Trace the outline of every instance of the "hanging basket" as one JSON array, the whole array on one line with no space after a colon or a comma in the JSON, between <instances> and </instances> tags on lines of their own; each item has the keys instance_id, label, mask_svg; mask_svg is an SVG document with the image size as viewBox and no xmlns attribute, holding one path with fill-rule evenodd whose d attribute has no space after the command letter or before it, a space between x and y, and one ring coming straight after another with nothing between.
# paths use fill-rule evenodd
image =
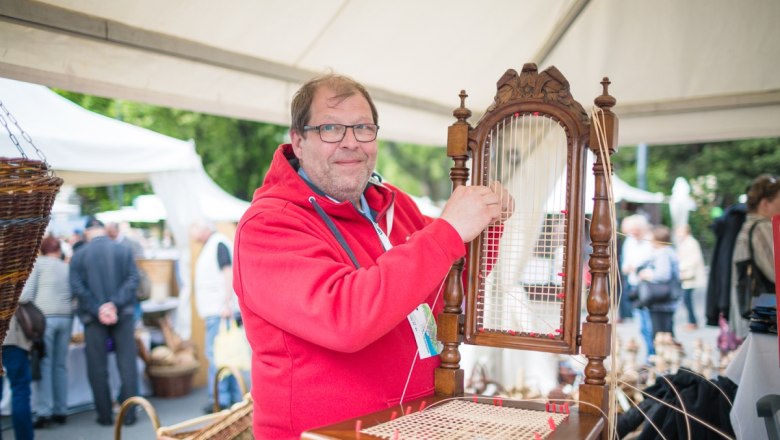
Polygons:
<instances>
[{"instance_id":1,"label":"hanging basket","mask_svg":"<svg viewBox=\"0 0 780 440\"><path fill-rule=\"evenodd\" d=\"M41 241L50 219L50 214L54 199L63 182L61 178L54 176L45 162L20 158L10 158L0 157L0 340L4 340L8 329L10 320L15 313L21 292L36 259Z\"/></svg>"}]
</instances>

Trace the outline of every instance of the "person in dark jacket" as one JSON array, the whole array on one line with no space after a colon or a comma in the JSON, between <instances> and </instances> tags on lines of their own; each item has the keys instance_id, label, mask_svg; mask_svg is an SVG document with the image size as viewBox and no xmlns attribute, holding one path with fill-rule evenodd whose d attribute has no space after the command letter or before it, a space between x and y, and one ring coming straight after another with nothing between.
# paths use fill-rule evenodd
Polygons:
<instances>
[{"instance_id":1,"label":"person in dark jacket","mask_svg":"<svg viewBox=\"0 0 780 440\"><path fill-rule=\"evenodd\" d=\"M108 381L108 358L109 344L115 350L121 385L119 396L120 402L138 393L138 375L136 365L137 350L134 337L136 320L134 315L137 299L138 273L131 249L113 241L107 237L102 223L94 218L89 218L85 227L88 243L74 252L70 270L70 282L71 290L78 300L77 314L84 325L88 376L98 417L97 423L106 426L113 425L111 392ZM135 413L131 411L124 418L125 424L135 424Z\"/></svg>"},{"instance_id":2,"label":"person in dark jacket","mask_svg":"<svg viewBox=\"0 0 780 440\"><path fill-rule=\"evenodd\" d=\"M732 257L737 236L746 218L747 208L745 204L736 204L727 208L723 215L717 218L713 223L711 228L716 237L715 245L710 262L710 268L706 294L705 317L707 326L718 326L720 316L728 318L730 310L731 280Z\"/></svg>"}]
</instances>

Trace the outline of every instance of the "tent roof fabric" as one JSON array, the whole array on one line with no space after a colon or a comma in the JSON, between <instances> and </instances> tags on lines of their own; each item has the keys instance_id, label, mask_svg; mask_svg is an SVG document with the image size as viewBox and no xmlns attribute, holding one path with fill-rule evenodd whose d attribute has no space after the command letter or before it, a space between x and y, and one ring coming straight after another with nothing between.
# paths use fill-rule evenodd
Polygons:
<instances>
[{"instance_id":1,"label":"tent roof fabric","mask_svg":"<svg viewBox=\"0 0 780 440\"><path fill-rule=\"evenodd\" d=\"M197 193L198 197L188 214L219 220L237 221L249 205L224 191L206 175L200 158L192 142L180 140L88 111L42 86L8 79L0 78L0 101L17 123L29 136L59 177L63 178L66 185L81 186L100 186L123 183L151 181L155 192L165 191L167 200L182 198L182 193ZM8 123L25 155L31 159L41 160L32 144L24 140L19 130L12 122ZM20 157L21 153L6 134L0 137L0 157ZM159 183L169 174L175 174L178 180L169 184ZM4 119L12 120L3 114Z\"/></svg>"},{"instance_id":2,"label":"tent roof fabric","mask_svg":"<svg viewBox=\"0 0 780 440\"><path fill-rule=\"evenodd\" d=\"M29 133L34 143L43 153L50 164L68 184L100 184L123 183L147 180L148 173L167 170L197 169L201 162L191 142L183 141L91 112L60 96L43 86L0 78L0 100L25 132ZM13 145L9 136L0 136L0 155L7 157L17 157L21 154ZM40 160L32 145L19 138L23 152L32 159Z\"/></svg>"},{"instance_id":3,"label":"tent roof fabric","mask_svg":"<svg viewBox=\"0 0 780 440\"><path fill-rule=\"evenodd\" d=\"M540 69L555 65L570 82L573 95L587 109L602 90L600 80L607 75L612 82L609 91L617 100L621 145L675 143L780 136L780 29L775 22L780 13L780 3L775 0L658 0L494 0L476 3L468 0L395 1L291 0L235 0L230 7L215 8L209 0L107 2L100 0L6 0L0 4L0 39L5 44L0 56L0 75L86 93L287 125L290 98L303 80L330 69L353 77L367 85L378 103L383 139L443 146L460 90L469 94L466 104L477 117L492 102L496 82L508 68L519 70L525 62L538 62Z\"/></svg>"}]
</instances>

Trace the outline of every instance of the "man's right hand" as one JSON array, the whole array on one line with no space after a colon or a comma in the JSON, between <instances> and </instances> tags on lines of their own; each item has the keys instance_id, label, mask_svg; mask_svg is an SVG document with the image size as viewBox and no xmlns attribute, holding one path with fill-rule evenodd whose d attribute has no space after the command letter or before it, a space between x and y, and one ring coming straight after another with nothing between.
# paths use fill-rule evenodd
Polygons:
<instances>
[{"instance_id":1,"label":"man's right hand","mask_svg":"<svg viewBox=\"0 0 780 440\"><path fill-rule=\"evenodd\" d=\"M114 325L118 320L117 310L115 305L111 302L106 302L100 306L98 313L99 322L104 325Z\"/></svg>"},{"instance_id":2,"label":"man's right hand","mask_svg":"<svg viewBox=\"0 0 780 440\"><path fill-rule=\"evenodd\" d=\"M458 186L453 192L446 204L440 217L448 222L460 235L464 243L469 242L475 238L492 222L499 219L501 212L501 201L499 195L490 188L485 186Z\"/></svg>"}]
</instances>

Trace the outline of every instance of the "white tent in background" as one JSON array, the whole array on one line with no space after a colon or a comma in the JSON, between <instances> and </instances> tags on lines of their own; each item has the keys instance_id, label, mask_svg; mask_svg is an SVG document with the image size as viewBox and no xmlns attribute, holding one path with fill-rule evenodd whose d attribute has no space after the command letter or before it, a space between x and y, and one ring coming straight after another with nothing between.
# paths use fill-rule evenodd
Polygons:
<instances>
[{"instance_id":1,"label":"white tent in background","mask_svg":"<svg viewBox=\"0 0 780 440\"><path fill-rule=\"evenodd\" d=\"M617 203L623 201L638 203L643 203L654 204L666 202L667 198L663 193L657 192L656 193L643 190L630 185L617 176L613 175L612 182L614 202ZM584 200L584 206L587 213L591 213L593 208L593 200L595 189L595 178L592 172L594 157L592 151L587 151L587 164L585 168L586 174L585 180L586 184ZM560 195L563 194L563 176L558 181L554 190L545 205L546 212L558 212L564 209L564 202Z\"/></svg>"},{"instance_id":2,"label":"white tent in background","mask_svg":"<svg viewBox=\"0 0 780 440\"><path fill-rule=\"evenodd\" d=\"M136 197L133 201L131 206L127 206L123 207L118 210L106 211L96 214L96 217L104 223L112 222L117 223L127 222L142 223L156 223L167 218L167 212L161 199L155 195L151 194Z\"/></svg>"},{"instance_id":3,"label":"white tent in background","mask_svg":"<svg viewBox=\"0 0 780 440\"><path fill-rule=\"evenodd\" d=\"M35 146L43 152L47 161L68 186L98 186L125 183L149 181L156 195L162 200L167 216L167 224L174 236L181 258L179 268L183 285L179 295L182 313L178 314L177 329L183 337L188 338L190 333L189 274L189 226L194 219L202 218L217 221L237 221L250 204L226 193L208 177L191 141L183 141L88 111L42 86L0 78L0 100L25 132L29 134ZM9 136L1 135L0 140L0 157L21 157ZM23 140L13 123L9 123L29 159L40 159L32 146Z\"/></svg>"}]
</instances>

